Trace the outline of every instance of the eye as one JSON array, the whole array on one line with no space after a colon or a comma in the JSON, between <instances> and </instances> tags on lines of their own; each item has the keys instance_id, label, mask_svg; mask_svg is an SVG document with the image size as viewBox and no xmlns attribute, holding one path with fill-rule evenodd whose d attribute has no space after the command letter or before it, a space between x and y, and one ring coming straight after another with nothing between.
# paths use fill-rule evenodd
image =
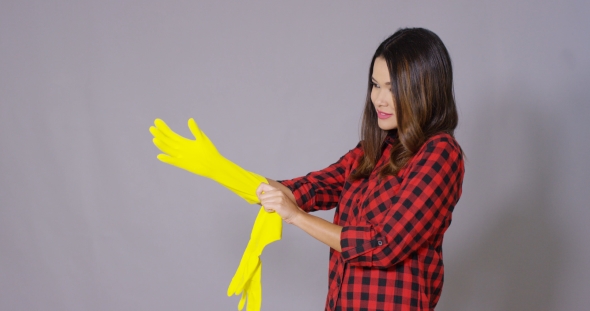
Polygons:
<instances>
[{"instance_id":1,"label":"eye","mask_svg":"<svg viewBox=\"0 0 590 311\"><path fill-rule=\"evenodd\" d=\"M377 83L373 82L372 83L372 87L375 88L379 88L379 85Z\"/></svg>"}]
</instances>

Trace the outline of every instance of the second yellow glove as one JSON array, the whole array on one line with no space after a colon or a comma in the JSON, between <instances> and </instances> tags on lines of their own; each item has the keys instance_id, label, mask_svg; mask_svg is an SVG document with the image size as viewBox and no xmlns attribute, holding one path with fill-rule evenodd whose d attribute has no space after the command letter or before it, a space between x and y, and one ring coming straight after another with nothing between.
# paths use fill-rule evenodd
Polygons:
<instances>
[{"instance_id":1,"label":"second yellow glove","mask_svg":"<svg viewBox=\"0 0 590 311\"><path fill-rule=\"evenodd\" d=\"M263 250L268 244L281 239L282 227L282 218L276 213L269 213L261 208L255 221L251 234L250 240L243 255L238 268L228 288L227 296L243 294L237 309L242 310L246 296L248 300L248 311L259 311L261 304L261 277L262 263L260 259Z\"/></svg>"}]
</instances>

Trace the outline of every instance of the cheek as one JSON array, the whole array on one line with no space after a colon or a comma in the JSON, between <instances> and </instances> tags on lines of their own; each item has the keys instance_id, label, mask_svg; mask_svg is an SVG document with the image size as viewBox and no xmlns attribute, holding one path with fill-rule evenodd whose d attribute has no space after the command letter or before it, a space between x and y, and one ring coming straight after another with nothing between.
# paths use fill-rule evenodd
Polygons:
<instances>
[{"instance_id":1,"label":"cheek","mask_svg":"<svg viewBox=\"0 0 590 311\"><path fill-rule=\"evenodd\" d=\"M374 105L375 104L377 97L376 92L373 90L370 95L371 101Z\"/></svg>"},{"instance_id":2,"label":"cheek","mask_svg":"<svg viewBox=\"0 0 590 311\"><path fill-rule=\"evenodd\" d=\"M390 96L389 99L389 106L394 109L395 112L395 108L393 94L388 95Z\"/></svg>"}]
</instances>

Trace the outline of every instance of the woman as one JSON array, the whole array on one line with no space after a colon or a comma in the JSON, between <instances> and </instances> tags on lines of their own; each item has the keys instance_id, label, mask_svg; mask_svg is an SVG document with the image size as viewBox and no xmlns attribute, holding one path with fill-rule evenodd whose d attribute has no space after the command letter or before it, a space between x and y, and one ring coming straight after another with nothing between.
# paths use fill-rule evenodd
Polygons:
<instances>
[{"instance_id":1,"label":"woman","mask_svg":"<svg viewBox=\"0 0 590 311\"><path fill-rule=\"evenodd\" d=\"M158 119L150 130L154 136L154 144L164 153L157 156L162 161L215 180L251 203L261 203L267 211L277 213L261 215L279 215L285 222L295 225L330 247L329 282L326 310L433 310L439 299L443 284L442 242L444 234L451 222L451 214L460 197L464 170L462 150L452 135L458 121L453 92L451 60L445 47L436 34L424 29L400 29L379 46L371 63L360 143L329 167L291 180L275 181L245 170L223 157L191 118L188 124L196 140L187 139L171 131L163 121ZM260 288L249 287L247 280L253 276L257 285L260 278L260 265L257 257L261 250L259 246L256 251L247 250L227 293L242 293L241 307L246 296L255 310L260 307ZM333 223L307 213L311 211L336 208ZM265 245L280 238L280 218L273 236L266 231L262 236Z\"/></svg>"},{"instance_id":2,"label":"woman","mask_svg":"<svg viewBox=\"0 0 590 311\"><path fill-rule=\"evenodd\" d=\"M256 192L266 211L278 213L285 222L295 225L330 247L329 282L326 310L433 310L439 299L443 284L442 242L444 234L451 222L451 214L460 197L464 170L462 149L452 136L458 120L453 91L451 60L444 45L437 35L425 28L399 29L378 47L371 64L368 89L362 125L361 142L336 162L325 169L289 180L277 181L268 179L269 184L261 184ZM307 213L336 207L333 223Z\"/></svg>"}]
</instances>

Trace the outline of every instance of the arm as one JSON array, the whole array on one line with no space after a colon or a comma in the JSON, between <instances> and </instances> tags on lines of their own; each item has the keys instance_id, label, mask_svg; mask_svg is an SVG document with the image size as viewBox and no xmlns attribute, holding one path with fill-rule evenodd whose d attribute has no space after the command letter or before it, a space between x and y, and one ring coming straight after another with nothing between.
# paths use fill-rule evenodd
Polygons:
<instances>
[{"instance_id":1,"label":"arm","mask_svg":"<svg viewBox=\"0 0 590 311\"><path fill-rule=\"evenodd\" d=\"M297 217L292 220L292 224L298 227L319 241L327 245L336 251L341 252L340 238L343 227L327 221L321 218L304 212L300 212Z\"/></svg>"},{"instance_id":2,"label":"arm","mask_svg":"<svg viewBox=\"0 0 590 311\"><path fill-rule=\"evenodd\" d=\"M361 143L358 143L356 147L350 150L336 162L323 169L311 172L304 176L298 177L292 179L276 181L275 187L280 189L287 190L287 194L300 208L306 212L311 212L319 210L328 210L336 207L339 201L341 192L347 177L357 161L363 154ZM283 188L284 185L287 189Z\"/></svg>"},{"instance_id":3,"label":"arm","mask_svg":"<svg viewBox=\"0 0 590 311\"><path fill-rule=\"evenodd\" d=\"M269 211L275 211L288 223L295 225L309 234L313 237L329 246L335 250L341 251L340 238L342 227L318 217L306 213L321 209L329 209L335 207L338 203L343 186L352 166L363 153L360 142L356 147L352 149L333 164L321 170L311 172L307 175L289 180L276 181L271 179L267 179L270 186L261 184L256 192L263 205Z\"/></svg>"},{"instance_id":4,"label":"arm","mask_svg":"<svg viewBox=\"0 0 590 311\"><path fill-rule=\"evenodd\" d=\"M260 199L261 203L268 212L277 212L285 222L295 225L313 237L339 252L341 251L340 240L341 231L343 227L329 222L319 217L307 213L298 207L294 200L294 196L288 188L273 180L268 179L270 185L262 183L257 190L257 194Z\"/></svg>"}]
</instances>

